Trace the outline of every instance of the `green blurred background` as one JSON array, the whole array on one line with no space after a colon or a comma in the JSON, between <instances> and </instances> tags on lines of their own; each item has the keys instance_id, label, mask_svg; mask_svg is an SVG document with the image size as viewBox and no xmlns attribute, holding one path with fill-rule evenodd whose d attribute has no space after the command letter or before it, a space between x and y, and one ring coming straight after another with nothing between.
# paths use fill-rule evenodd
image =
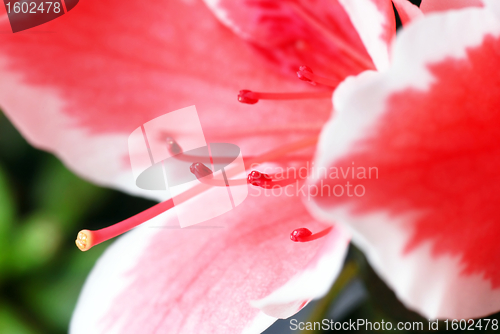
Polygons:
<instances>
[{"instance_id":1,"label":"green blurred background","mask_svg":"<svg viewBox=\"0 0 500 334\"><path fill-rule=\"evenodd\" d=\"M65 168L61 162L51 154L36 149L30 146L0 111L0 334L43 333L67 333L68 324L80 290L92 266L110 242L84 253L77 249L74 242L77 232L84 228L96 229L112 224L129 217L149 207L155 203L139 198L131 197L119 192L96 186L81 179Z\"/></svg>"}]
</instances>

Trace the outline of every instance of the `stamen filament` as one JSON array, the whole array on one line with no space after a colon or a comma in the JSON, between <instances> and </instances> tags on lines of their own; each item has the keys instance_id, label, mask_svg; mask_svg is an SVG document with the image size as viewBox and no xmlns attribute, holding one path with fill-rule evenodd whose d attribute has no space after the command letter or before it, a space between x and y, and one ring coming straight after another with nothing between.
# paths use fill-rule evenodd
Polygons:
<instances>
[{"instance_id":1,"label":"stamen filament","mask_svg":"<svg viewBox=\"0 0 500 334\"><path fill-rule=\"evenodd\" d=\"M178 143L171 137L167 137L167 148L170 154L172 154L172 158L182 161L197 163L199 163L200 158L204 158L199 156L186 154L178 154L182 153L182 149ZM269 161L310 161L312 158L312 156L299 156L295 155L293 156L281 156ZM216 162L223 164L223 163L227 164L231 163L236 159L233 157L216 157ZM257 158L250 156L245 158L245 160L251 160Z\"/></svg>"},{"instance_id":2,"label":"stamen filament","mask_svg":"<svg viewBox=\"0 0 500 334\"><path fill-rule=\"evenodd\" d=\"M331 226L317 233L313 234L309 229L305 228L300 228L293 231L290 235L290 239L295 242L307 242L319 239L327 235L331 231L333 227Z\"/></svg>"},{"instance_id":3,"label":"stamen filament","mask_svg":"<svg viewBox=\"0 0 500 334\"><path fill-rule=\"evenodd\" d=\"M169 199L154 206L136 215L114 225L98 230L82 230L79 232L75 243L80 250L85 251L98 244L124 233L145 222L174 207L173 199ZM254 164L263 163L272 159L277 159L286 155L292 152L297 151L316 144L319 137L310 137L275 149L247 161L248 166ZM197 195L208 190L205 184L201 184L189 189L176 198L176 203L180 204ZM226 170L227 173L235 172L235 169L241 167L237 166Z\"/></svg>"},{"instance_id":4,"label":"stamen filament","mask_svg":"<svg viewBox=\"0 0 500 334\"><path fill-rule=\"evenodd\" d=\"M212 170L211 170L202 163L198 162L194 163L190 166L190 171L194 174L201 183L213 186L226 187L227 185L224 180L218 179L214 179ZM243 185L247 184L246 179L238 179L234 180L231 180L231 185Z\"/></svg>"},{"instance_id":5,"label":"stamen filament","mask_svg":"<svg viewBox=\"0 0 500 334\"><path fill-rule=\"evenodd\" d=\"M312 160L312 156L298 155L290 155L292 156L278 157L272 160L268 160L268 162L283 161L308 161ZM200 156L191 155L185 154L180 154L171 157L181 161L197 163L200 160ZM216 157L216 162L221 164L226 163L231 163L236 159L233 157ZM245 157L245 160L249 159L253 159L257 158L253 156L248 156L250 157Z\"/></svg>"},{"instance_id":6,"label":"stamen filament","mask_svg":"<svg viewBox=\"0 0 500 334\"><path fill-rule=\"evenodd\" d=\"M300 66L299 71L298 70L297 75L300 80L305 81L313 85L320 84L332 87L334 88L337 87L340 82L339 80L325 78L320 76L313 73L311 69L305 66Z\"/></svg>"},{"instance_id":7,"label":"stamen filament","mask_svg":"<svg viewBox=\"0 0 500 334\"><path fill-rule=\"evenodd\" d=\"M75 240L77 246L80 250L85 251L98 244L108 240L118 235L122 234L143 223L174 207L174 203L172 199L160 203L142 212L120 222L105 228L97 230L83 230L79 232L76 241Z\"/></svg>"},{"instance_id":8,"label":"stamen filament","mask_svg":"<svg viewBox=\"0 0 500 334\"><path fill-rule=\"evenodd\" d=\"M250 104L254 104L261 100L289 100L308 99L331 98L332 94L332 91L324 92L303 92L281 93L273 93L255 92L248 90L240 90L238 97L238 101L242 103Z\"/></svg>"},{"instance_id":9,"label":"stamen filament","mask_svg":"<svg viewBox=\"0 0 500 334\"><path fill-rule=\"evenodd\" d=\"M252 185L261 187L267 189L278 187L283 187L297 182L297 178L289 178L274 180L272 175L271 175L257 171L253 171L247 176L248 183L252 184Z\"/></svg>"}]
</instances>

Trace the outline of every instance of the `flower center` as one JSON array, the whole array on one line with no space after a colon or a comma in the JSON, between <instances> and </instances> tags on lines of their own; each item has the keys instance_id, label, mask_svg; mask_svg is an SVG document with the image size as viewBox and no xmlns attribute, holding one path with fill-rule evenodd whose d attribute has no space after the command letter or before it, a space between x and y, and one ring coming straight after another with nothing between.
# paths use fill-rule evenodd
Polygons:
<instances>
[{"instance_id":1,"label":"flower center","mask_svg":"<svg viewBox=\"0 0 500 334\"><path fill-rule=\"evenodd\" d=\"M154 206L140 213L114 225L98 230L82 230L79 232L75 243L80 250L85 251L98 244L120 235L145 222L174 207L173 199L169 199ZM247 159L246 164L248 166L265 162L278 160L292 153L316 144L319 139L316 137L310 137L291 143L270 151L259 156ZM204 180L210 179L202 176L207 176L207 169L211 171L209 168L201 164L190 168L197 177ZM201 187L196 186L186 191L184 196L185 200L192 198L207 190L205 185ZM166 142L173 151L181 147L172 140ZM248 181L244 179L245 184Z\"/></svg>"},{"instance_id":2,"label":"flower center","mask_svg":"<svg viewBox=\"0 0 500 334\"><path fill-rule=\"evenodd\" d=\"M123 221L108 227L94 231L88 230L81 230L78 234L75 243L80 250L85 251L98 244L120 235L174 207L173 199L169 199ZM286 160L291 161L310 160L310 157L298 156L290 156L289 154L316 144L318 137L310 137L281 147L256 157L247 157L245 166L250 166L257 163ZM213 174L212 170L198 161L199 157L184 154L180 145L171 137L167 137L166 142L168 150L174 158L194 163L190 166L190 170L201 183L213 186L228 186L223 180L217 180L208 176ZM266 93L241 90L238 96L238 101L243 103L254 104L261 100L283 100L306 99L331 98L332 91L312 92L278 93ZM286 186L299 181L295 178L276 179L274 176L256 171L251 171L246 179L233 180L232 184L239 184L243 185L249 183L267 189ZM339 81L322 77L314 74L311 69L302 65L297 73L299 79L315 85L320 84L335 88ZM290 236L291 240L297 242L305 242L319 239L330 232L331 227L315 234L305 228L300 228L293 231ZM186 191L186 200L206 191L206 187L201 188L196 186ZM224 157L219 157L217 161L226 162ZM233 158L227 157L227 162L232 162Z\"/></svg>"}]
</instances>

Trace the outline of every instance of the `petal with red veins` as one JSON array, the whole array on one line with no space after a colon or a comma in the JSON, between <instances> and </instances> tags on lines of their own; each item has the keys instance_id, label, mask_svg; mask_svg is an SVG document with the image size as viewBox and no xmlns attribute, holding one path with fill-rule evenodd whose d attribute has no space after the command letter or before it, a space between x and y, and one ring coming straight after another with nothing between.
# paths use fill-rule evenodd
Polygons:
<instances>
[{"instance_id":1,"label":"petal with red veins","mask_svg":"<svg viewBox=\"0 0 500 334\"><path fill-rule=\"evenodd\" d=\"M373 66L360 38L349 19L348 15L337 0L295 1L251 0L204 0L216 16L237 34L257 47L270 59L282 67L285 72L297 72L298 66L305 65L311 68L316 72L341 81L347 76L357 74L361 71Z\"/></svg>"},{"instance_id":2,"label":"petal with red veins","mask_svg":"<svg viewBox=\"0 0 500 334\"><path fill-rule=\"evenodd\" d=\"M422 0L420 7L423 13L437 12L464 8L469 7L483 7L483 0Z\"/></svg>"},{"instance_id":3,"label":"petal with red veins","mask_svg":"<svg viewBox=\"0 0 500 334\"><path fill-rule=\"evenodd\" d=\"M413 20L423 16L421 9L407 0L393 0L393 3L398 13L400 18L403 25L404 26L411 22Z\"/></svg>"},{"instance_id":4,"label":"petal with red veins","mask_svg":"<svg viewBox=\"0 0 500 334\"><path fill-rule=\"evenodd\" d=\"M341 84L334 95L335 114L322 133L316 166L344 169L356 167L355 176L348 172L347 180L315 179L317 186L333 186L351 181L352 186L361 185L356 196L316 197L312 210L319 217L345 223L352 231L354 241L363 249L376 270L387 282L406 305L430 318L474 318L500 311L500 251L496 237L500 232L500 219L498 208L500 185L498 171L500 164L499 133L500 78L497 70L500 66L500 16L488 8L469 8L421 18L400 33L394 45L394 62L386 73L366 72Z\"/></svg>"},{"instance_id":5,"label":"petal with red veins","mask_svg":"<svg viewBox=\"0 0 500 334\"><path fill-rule=\"evenodd\" d=\"M155 332L182 333L259 333L275 321L277 316L289 316L297 312L310 300L318 297L329 289L345 257L349 238L341 229L335 229L327 237L306 243L295 243L289 240L289 233L297 227L305 226L314 231L323 229L326 225L315 222L297 197L257 195L256 191L251 191L251 196L241 205L229 213L192 228L179 229L175 213L168 211L120 238L103 255L89 276L79 299L70 327L70 333L148 333ZM262 299L269 296L260 306L262 310L252 306L252 302ZM286 298L279 292L273 295L273 291L279 291L286 288Z\"/></svg>"},{"instance_id":6,"label":"petal with red veins","mask_svg":"<svg viewBox=\"0 0 500 334\"><path fill-rule=\"evenodd\" d=\"M280 74L280 70L220 23L201 1L158 1L145 6L143 1L110 1L103 2L81 1L71 12L57 19L24 32L0 34L0 107L30 142L36 146L56 153L65 163L79 174L98 183L137 192L129 164L127 141L129 134L144 123L166 113L196 104L207 142L231 142L241 146L244 157L263 152L295 138L317 134L331 111L331 100L284 101L277 103L262 100L256 107L237 103L237 92L243 88L265 91L293 91L308 90L309 86L298 80L295 74L287 76Z\"/></svg>"},{"instance_id":7,"label":"petal with red veins","mask_svg":"<svg viewBox=\"0 0 500 334\"><path fill-rule=\"evenodd\" d=\"M388 0L339 0L348 14L354 26L357 30L363 42L375 65L378 70L383 70L387 68L389 64L389 46L396 32L395 15L392 5L392 1Z\"/></svg>"}]
</instances>

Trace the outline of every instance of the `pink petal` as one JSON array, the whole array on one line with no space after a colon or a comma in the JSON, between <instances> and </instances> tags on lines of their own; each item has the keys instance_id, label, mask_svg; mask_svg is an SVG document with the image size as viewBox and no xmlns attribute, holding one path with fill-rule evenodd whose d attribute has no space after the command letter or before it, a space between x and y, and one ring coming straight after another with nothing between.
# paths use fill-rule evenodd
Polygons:
<instances>
[{"instance_id":1,"label":"pink petal","mask_svg":"<svg viewBox=\"0 0 500 334\"><path fill-rule=\"evenodd\" d=\"M421 11L425 13L444 11L469 7L483 7L483 0L422 0L420 7Z\"/></svg>"},{"instance_id":2,"label":"pink petal","mask_svg":"<svg viewBox=\"0 0 500 334\"><path fill-rule=\"evenodd\" d=\"M280 68L267 61L251 46L241 40L221 24L200 1L158 1L145 6L143 1L124 1L112 0L97 4L83 0L69 13L48 23L20 33L4 33L0 37L0 106L30 142L38 147L54 152L68 165L81 175L102 184L119 187L129 191L137 191L128 163L127 137L134 129L157 116L195 104L208 142L231 142L240 146L246 156L266 151L288 140L317 134L331 110L331 102L327 100L311 100L284 102L263 101L254 107L237 103L237 92L243 88L265 91L301 91L314 88L298 80L295 74L285 76L280 73Z\"/></svg>"},{"instance_id":3,"label":"pink petal","mask_svg":"<svg viewBox=\"0 0 500 334\"><path fill-rule=\"evenodd\" d=\"M369 57L357 33L341 5L335 0L296 1L250 0L205 0L217 17L237 34L257 47L269 58L273 60L283 68L284 72L297 71L298 66L307 65L316 72L332 78L341 80L350 75L357 74L368 67L372 67ZM342 44L356 53L364 63L353 61L354 57L348 52L342 50Z\"/></svg>"},{"instance_id":4,"label":"pink petal","mask_svg":"<svg viewBox=\"0 0 500 334\"><path fill-rule=\"evenodd\" d=\"M498 175L500 133L497 125L500 121L500 80L498 75L500 40L500 7L495 14L489 9L468 9L429 16L418 20L402 32L396 41L393 66L385 73L367 72L346 81L337 90L334 97L336 113L323 132L316 166L366 168L366 180L357 168L355 178L349 171L346 180L324 179L315 181L318 186L351 183L351 195L358 183L365 188L365 194L358 187L358 196L317 197L312 209L320 218L345 222L353 232L353 240L363 249L377 271L388 283L406 305L430 318L454 318L459 319L484 316L500 310L500 250L496 236L500 233L498 203L500 199L500 179ZM376 167L369 179L369 167Z\"/></svg>"},{"instance_id":5,"label":"pink petal","mask_svg":"<svg viewBox=\"0 0 500 334\"><path fill-rule=\"evenodd\" d=\"M307 243L295 243L289 240L289 233L297 227L306 227L316 232L326 227L312 219L298 197L256 196L256 191L249 191L253 195L243 204L232 211L195 228L177 229L178 223L174 212L168 212L122 237L109 248L92 271L82 292L71 323L70 333L150 333L155 331L173 333L260 333L280 316L288 317L296 313L310 300L318 297L327 291L337 274L346 253L348 238L342 230L335 228L327 237ZM261 303L262 310L252 307L252 303L267 296L266 300ZM287 295L281 293L271 294L279 288L286 289Z\"/></svg>"},{"instance_id":6,"label":"pink petal","mask_svg":"<svg viewBox=\"0 0 500 334\"><path fill-rule=\"evenodd\" d=\"M382 71L389 66L389 46L396 32L395 19L394 11L390 0L339 0L348 14L354 26L357 30L377 69Z\"/></svg>"},{"instance_id":7,"label":"pink petal","mask_svg":"<svg viewBox=\"0 0 500 334\"><path fill-rule=\"evenodd\" d=\"M407 0L393 0L393 3L395 7L398 12L400 18L403 25L404 26L411 22L413 20L423 16L423 14L419 7L416 6Z\"/></svg>"}]
</instances>

